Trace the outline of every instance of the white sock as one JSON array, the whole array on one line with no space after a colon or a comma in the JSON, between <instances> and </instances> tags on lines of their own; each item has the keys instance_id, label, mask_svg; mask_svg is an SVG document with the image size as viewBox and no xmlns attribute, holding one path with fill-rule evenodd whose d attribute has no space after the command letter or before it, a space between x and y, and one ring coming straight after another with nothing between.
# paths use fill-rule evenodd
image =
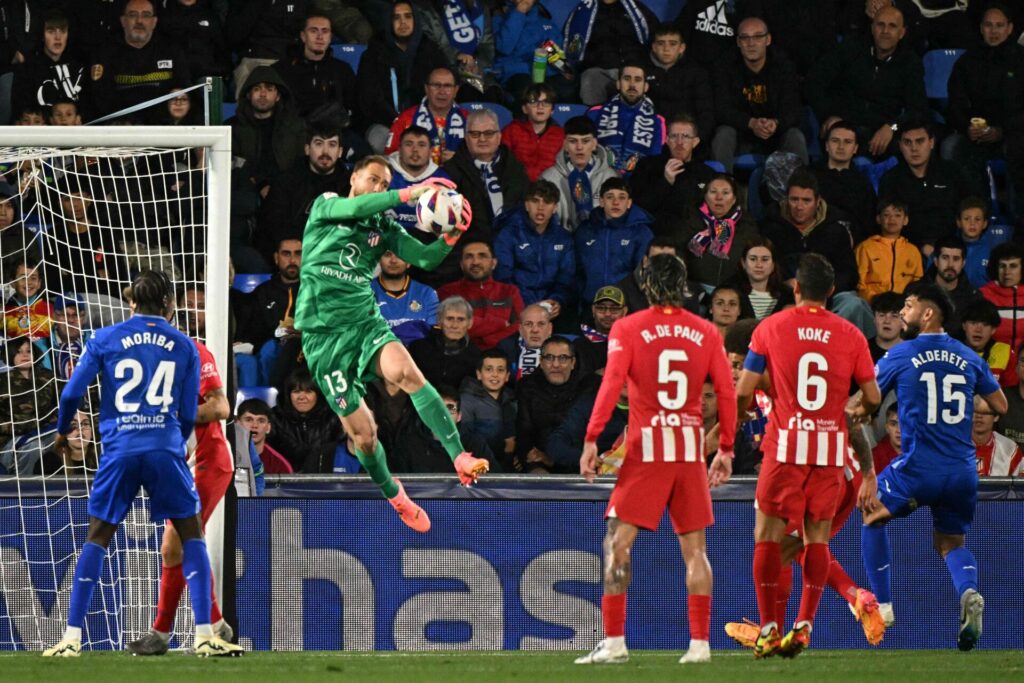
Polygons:
<instances>
[{"instance_id":1,"label":"white sock","mask_svg":"<svg viewBox=\"0 0 1024 683\"><path fill-rule=\"evenodd\" d=\"M65 632L63 639L68 640L80 642L81 638L82 629L79 627L75 627L68 625Z\"/></svg>"},{"instance_id":2,"label":"white sock","mask_svg":"<svg viewBox=\"0 0 1024 683\"><path fill-rule=\"evenodd\" d=\"M625 648L624 636L620 636L616 637L610 637L606 638L606 645L610 647L617 648Z\"/></svg>"},{"instance_id":3,"label":"white sock","mask_svg":"<svg viewBox=\"0 0 1024 683\"><path fill-rule=\"evenodd\" d=\"M708 640L704 640L691 639L689 645L689 650L693 651L696 650L710 650L710 645Z\"/></svg>"},{"instance_id":4,"label":"white sock","mask_svg":"<svg viewBox=\"0 0 1024 683\"><path fill-rule=\"evenodd\" d=\"M196 633L197 637L211 638L214 635L212 626L209 624L196 624Z\"/></svg>"}]
</instances>

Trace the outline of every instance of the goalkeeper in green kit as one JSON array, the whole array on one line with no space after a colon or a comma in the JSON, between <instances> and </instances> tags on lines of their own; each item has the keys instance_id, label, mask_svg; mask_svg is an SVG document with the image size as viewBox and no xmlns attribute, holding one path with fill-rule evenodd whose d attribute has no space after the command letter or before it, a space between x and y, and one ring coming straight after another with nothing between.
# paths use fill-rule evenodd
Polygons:
<instances>
[{"instance_id":1,"label":"goalkeeper in green kit","mask_svg":"<svg viewBox=\"0 0 1024 683\"><path fill-rule=\"evenodd\" d=\"M397 191L387 191L392 175L386 157L369 156L356 164L351 177L351 191L346 199L328 192L314 200L305 230L295 326L302 334L302 348L312 375L354 443L358 459L407 526L424 533L431 528L425 511L413 502L387 468L385 453L377 437L375 419L363 400L367 384L381 377L408 393L420 417L443 444L463 485L470 485L489 469L487 462L463 451L457 427L436 389L430 385L379 312L370 284L381 254L388 250L420 268L432 269L440 263L468 227L472 217L468 202L464 201L462 217L453 230L427 246L408 234L402 226L383 213L398 204L413 202L430 189L455 188L449 180L435 179Z\"/></svg>"}]
</instances>

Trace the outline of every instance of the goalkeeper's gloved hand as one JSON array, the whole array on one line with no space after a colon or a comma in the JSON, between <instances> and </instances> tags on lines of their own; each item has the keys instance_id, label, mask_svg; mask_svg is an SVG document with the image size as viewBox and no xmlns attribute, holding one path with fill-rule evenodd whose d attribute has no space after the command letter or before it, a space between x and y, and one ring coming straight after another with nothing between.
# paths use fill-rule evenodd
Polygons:
<instances>
[{"instance_id":1,"label":"goalkeeper's gloved hand","mask_svg":"<svg viewBox=\"0 0 1024 683\"><path fill-rule=\"evenodd\" d=\"M404 188L399 191L399 198L404 203L411 203L430 190L445 189L457 189L456 184L448 178L434 177L421 183Z\"/></svg>"},{"instance_id":2,"label":"goalkeeper's gloved hand","mask_svg":"<svg viewBox=\"0 0 1024 683\"><path fill-rule=\"evenodd\" d=\"M442 239L453 248L464 232L468 230L473 218L472 209L469 201L463 195L462 210L459 221L457 221L454 227L455 229L442 235Z\"/></svg>"}]
</instances>

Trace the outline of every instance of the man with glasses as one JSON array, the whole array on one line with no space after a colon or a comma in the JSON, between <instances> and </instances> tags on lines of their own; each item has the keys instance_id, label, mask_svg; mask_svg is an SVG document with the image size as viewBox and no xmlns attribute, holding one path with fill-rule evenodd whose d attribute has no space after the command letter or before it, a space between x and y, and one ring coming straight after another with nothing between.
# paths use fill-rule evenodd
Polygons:
<instances>
[{"instance_id":1,"label":"man with glasses","mask_svg":"<svg viewBox=\"0 0 1024 683\"><path fill-rule=\"evenodd\" d=\"M495 217L505 211L521 204L528 179L524 167L502 142L502 135L496 114L487 108L470 113L467 120L465 142L443 166L462 194L474 208L474 220L467 237L490 240Z\"/></svg>"},{"instance_id":2,"label":"man with glasses","mask_svg":"<svg viewBox=\"0 0 1024 683\"><path fill-rule=\"evenodd\" d=\"M636 204L653 214L669 214L677 217L684 216L703 201L706 186L715 172L705 164L694 159L695 151L702 141L696 120L689 113L681 112L676 114L669 120L667 142L659 155L641 159L630 178L630 184Z\"/></svg>"},{"instance_id":3,"label":"man with glasses","mask_svg":"<svg viewBox=\"0 0 1024 683\"><path fill-rule=\"evenodd\" d=\"M595 373L603 376L608 356L608 341L612 326L618 320L626 316L630 311L625 303L625 295L617 286L606 286L598 289L591 306L593 320L591 324L581 323L580 328L581 334L576 341L576 347L580 367L583 374Z\"/></svg>"},{"instance_id":4,"label":"man with glasses","mask_svg":"<svg viewBox=\"0 0 1024 683\"><path fill-rule=\"evenodd\" d=\"M191 78L186 61L177 46L154 32L158 22L155 5L151 0L128 0L119 19L123 30L122 38L105 45L90 69L95 113L99 115L109 114L168 93L173 89L191 86Z\"/></svg>"},{"instance_id":5,"label":"man with glasses","mask_svg":"<svg viewBox=\"0 0 1024 683\"><path fill-rule=\"evenodd\" d=\"M392 123L390 134L385 150L385 154L391 154L399 149L401 133L412 125L420 126L429 132L432 144L432 158L435 163L442 164L450 160L462 143L465 136L468 112L464 109L455 105L455 100L458 90L458 85L455 74L449 67L440 67L431 71L424 85L425 96L419 105L404 110Z\"/></svg>"},{"instance_id":6,"label":"man with glasses","mask_svg":"<svg viewBox=\"0 0 1024 683\"><path fill-rule=\"evenodd\" d=\"M716 118L719 124L712 142L712 157L724 165L728 173L732 174L735 155L752 152L766 155L777 150L796 154L806 166L808 159L806 141L799 127L801 103L797 87L798 77L794 66L781 54L767 51L772 41L767 24L760 18L749 18L740 22L737 33L737 43L741 59L721 67L715 77Z\"/></svg>"},{"instance_id":7,"label":"man with glasses","mask_svg":"<svg viewBox=\"0 0 1024 683\"><path fill-rule=\"evenodd\" d=\"M555 90L546 84L540 83L530 85L524 92L521 108L524 118L515 120L504 128L502 135L504 141L514 155L523 163L527 176L531 182L537 180L543 171L555 163L556 156L562 147L565 136L564 129L552 120L555 101Z\"/></svg>"}]
</instances>

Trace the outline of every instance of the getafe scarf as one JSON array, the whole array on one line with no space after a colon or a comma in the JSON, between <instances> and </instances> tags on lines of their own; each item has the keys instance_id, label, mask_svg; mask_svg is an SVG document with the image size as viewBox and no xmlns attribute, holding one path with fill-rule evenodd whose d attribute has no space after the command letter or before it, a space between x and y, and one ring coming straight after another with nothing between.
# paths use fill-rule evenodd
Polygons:
<instances>
[{"instance_id":1,"label":"getafe scarf","mask_svg":"<svg viewBox=\"0 0 1024 683\"><path fill-rule=\"evenodd\" d=\"M484 30L484 17L481 5L475 2L471 8L462 0L444 0L441 14L447 36L450 43L458 52L466 54L475 54Z\"/></svg>"},{"instance_id":2,"label":"getafe scarf","mask_svg":"<svg viewBox=\"0 0 1024 683\"><path fill-rule=\"evenodd\" d=\"M569 63L575 65L583 60L597 14L598 8L602 0L582 0L572 12L566 22L564 32L564 47ZM619 0L632 24L638 40L642 45L648 44L650 37L650 28L647 23L635 0Z\"/></svg>"},{"instance_id":3,"label":"getafe scarf","mask_svg":"<svg viewBox=\"0 0 1024 683\"><path fill-rule=\"evenodd\" d=\"M499 216L504 205L502 189L495 169L496 165L500 159L501 153L500 150L491 162L487 162L474 160L474 164L480 172L486 189L488 193L493 216Z\"/></svg>"},{"instance_id":4,"label":"getafe scarf","mask_svg":"<svg viewBox=\"0 0 1024 683\"><path fill-rule=\"evenodd\" d=\"M426 97L424 97L417 111L413 121L415 125L422 127L429 131L433 147L440 153L446 150L455 150L461 145L465 132L465 120L458 107L454 105L449 111L443 129L438 130L437 121L428 109ZM435 158L435 163L440 163L439 159Z\"/></svg>"},{"instance_id":5,"label":"getafe scarf","mask_svg":"<svg viewBox=\"0 0 1024 683\"><path fill-rule=\"evenodd\" d=\"M743 213L737 202L729 214L720 219L715 217L705 201L700 207L699 214L706 227L691 238L688 247L693 254L701 258L708 249L715 258L728 259L732 243L736 233L736 224Z\"/></svg>"},{"instance_id":6,"label":"getafe scarf","mask_svg":"<svg viewBox=\"0 0 1024 683\"><path fill-rule=\"evenodd\" d=\"M620 173L631 172L641 157L659 154L663 143L662 134L653 103L649 98L645 97L636 105L631 106L622 101L620 95L617 95L599 108L600 115L597 125L599 142L605 147L611 149L614 155L614 166Z\"/></svg>"},{"instance_id":7,"label":"getafe scarf","mask_svg":"<svg viewBox=\"0 0 1024 683\"><path fill-rule=\"evenodd\" d=\"M574 203L577 224L586 220L593 208L593 193L590 179L590 175L596 163L593 157L583 170L578 169L571 161L568 154L563 151L569 171L567 179L570 195L570 200Z\"/></svg>"}]
</instances>

